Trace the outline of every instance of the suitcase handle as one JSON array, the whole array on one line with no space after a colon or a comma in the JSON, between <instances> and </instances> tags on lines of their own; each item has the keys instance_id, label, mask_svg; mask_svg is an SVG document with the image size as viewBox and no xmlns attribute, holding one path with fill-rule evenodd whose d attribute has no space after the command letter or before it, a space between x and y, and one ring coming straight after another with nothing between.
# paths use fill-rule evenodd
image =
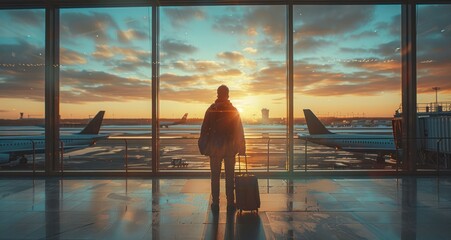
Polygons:
<instances>
[{"instance_id":1,"label":"suitcase handle","mask_svg":"<svg viewBox=\"0 0 451 240\"><path fill-rule=\"evenodd\" d=\"M241 173L241 164L240 166L241 159L241 155L238 155L239 169L239 173ZM245 159L245 165L246 173L248 173L247 162L247 155L244 155Z\"/></svg>"}]
</instances>

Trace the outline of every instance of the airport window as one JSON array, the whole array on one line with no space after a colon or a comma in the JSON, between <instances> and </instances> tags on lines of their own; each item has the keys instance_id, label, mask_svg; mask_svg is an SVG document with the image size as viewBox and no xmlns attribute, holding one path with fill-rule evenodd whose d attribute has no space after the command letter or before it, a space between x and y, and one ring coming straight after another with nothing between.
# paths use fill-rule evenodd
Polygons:
<instances>
[{"instance_id":1,"label":"airport window","mask_svg":"<svg viewBox=\"0 0 451 240\"><path fill-rule=\"evenodd\" d=\"M294 5L293 10L294 106L294 124L295 134L309 134L302 124L305 124L303 109L309 109L332 131L337 130L347 138L353 138L348 134L357 134L372 128L372 123L379 118L391 119L396 110L401 102L401 5ZM294 161L302 163L298 165L299 170L310 169L334 169L337 162L346 164L346 169L372 169L376 168L378 154L370 153L371 159L359 153L340 150L311 142L306 142L302 137L294 141ZM352 140L348 143L355 143L362 148L373 144L370 140ZM392 129L388 127L386 129L374 128L372 130L381 130L383 135ZM386 162L384 168L395 168L393 164Z\"/></svg>"},{"instance_id":2,"label":"airport window","mask_svg":"<svg viewBox=\"0 0 451 240\"><path fill-rule=\"evenodd\" d=\"M287 5L257 5L224 1L225 5L199 6L199 1L184 1L183 6L172 6L172 1L159 1L158 31L159 68L158 96L159 109L152 109L152 29L152 1L139 1L141 8L125 1L97 3L82 0L74 1L56 1L49 7L43 3L40 9L20 9L21 2L41 6L34 0L25 0L18 3L8 1L0 5L15 9L0 9L0 135L17 136L43 135L45 114L45 7L59 9L59 36L54 37L60 45L59 99L53 101L59 103L60 131L61 136L80 132L101 110L105 111L100 133L109 136L96 141L95 145L76 139L63 140L60 144L65 147L78 146L74 151L63 151L64 169L72 170L152 171L152 160L158 161L160 171L209 170L208 158L199 154L197 141L205 110L216 98L216 88L222 83L230 87L230 100L239 110L245 126L249 167L257 171L286 171L291 163L296 171L336 168L336 163L345 163L345 169L394 169L394 160L380 162L380 154L368 153L363 154L340 150L341 147L394 146L394 140L349 138L352 134L366 133L387 135L393 131L391 126L382 126L379 121L391 120L394 114L402 113L401 64L401 6L399 1L378 5L346 3L310 5L294 0L292 39L288 39ZM418 115L429 116L418 120L418 169L450 168L451 164L450 136L446 113L451 112L450 67L450 4L419 4L415 1L400 1L417 5L416 22L407 24L416 28L416 98ZM310 109L330 131L347 135L344 140L332 139L310 140L303 109ZM294 158L288 164L289 153L287 127L288 122L294 123ZM152 139L152 112L160 117L159 139ZM1 142L2 148L29 148L31 142ZM287 65L287 44L293 42L293 69ZM160 159L152 159L152 141L158 141ZM36 168L44 169L44 154L36 154ZM12 169L30 170L30 161L25 164L13 164ZM45 140L33 140L34 147L45 148ZM288 68L294 72L292 90ZM294 119L289 119L291 108L292 102Z\"/></svg>"},{"instance_id":3,"label":"airport window","mask_svg":"<svg viewBox=\"0 0 451 240\"><path fill-rule=\"evenodd\" d=\"M44 95L45 91L44 87L45 71L45 14L44 9L2 9L0 12L0 103L0 141L7 143L1 145L4 148L15 146L21 146L25 142L20 142L22 138L34 134L43 134L43 128L34 126L42 125L44 121ZM11 157L6 157L0 161L0 171L4 170L3 164L6 163L8 169L29 171L27 164L32 162L27 160L20 162L16 155L11 155L13 161L9 162ZM43 170L45 163L43 157L36 158L36 170ZM1 149L1 155L9 155L8 149ZM9 140L2 140L6 138ZM10 142L18 140L13 143Z\"/></svg>"},{"instance_id":4,"label":"airport window","mask_svg":"<svg viewBox=\"0 0 451 240\"><path fill-rule=\"evenodd\" d=\"M164 126L160 127L161 145L160 169L168 171L195 170L209 171L209 158L200 154L197 145L201 124L206 110L215 101L217 88L223 83L230 88L230 100L240 113L244 128L247 146L249 168L255 170L267 170L269 161L270 168L279 171L285 171L287 162L286 135L286 93L287 89L286 54L286 6L216 6L184 7L160 7L160 112L161 122L177 122L186 112L188 116L186 124Z\"/></svg>"},{"instance_id":5,"label":"airport window","mask_svg":"<svg viewBox=\"0 0 451 240\"><path fill-rule=\"evenodd\" d=\"M417 105L419 133L419 143L418 168L431 169L437 169L437 161L440 169L451 167L451 131L449 127L451 106L451 72L449 71L451 67L451 51L450 47L451 41L451 16L449 13L451 10L451 4L431 5L433 4L417 5L417 97Z\"/></svg>"},{"instance_id":6,"label":"airport window","mask_svg":"<svg viewBox=\"0 0 451 240\"><path fill-rule=\"evenodd\" d=\"M152 71L151 62L151 16L152 12L150 7L118 7L114 8L65 8L60 10L60 106L61 122L60 135L64 136L79 132L92 120L103 116L103 121L99 133L104 136L109 136L97 140L95 145L68 137L66 145L75 144L86 148L64 152L64 168L70 170L75 169L88 170L92 169L113 170L141 170L150 171L152 164L151 139L151 115L152 111L151 86ZM98 134L94 131L90 134Z\"/></svg>"}]
</instances>

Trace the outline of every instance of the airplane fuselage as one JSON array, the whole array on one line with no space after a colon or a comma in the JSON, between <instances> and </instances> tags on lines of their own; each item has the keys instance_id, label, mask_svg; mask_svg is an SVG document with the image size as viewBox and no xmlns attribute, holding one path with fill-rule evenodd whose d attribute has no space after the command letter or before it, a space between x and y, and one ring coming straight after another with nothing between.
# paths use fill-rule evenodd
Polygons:
<instances>
[{"instance_id":1,"label":"airplane fuselage","mask_svg":"<svg viewBox=\"0 0 451 240\"><path fill-rule=\"evenodd\" d=\"M15 137L0 137L0 163L8 162L14 160L18 157L26 155L44 153L45 151L45 136L19 136ZM94 134L74 134L72 135L64 135L60 136L60 147L65 151L86 147L93 145L96 141L100 139L104 139L108 137L108 135Z\"/></svg>"},{"instance_id":2,"label":"airplane fuselage","mask_svg":"<svg viewBox=\"0 0 451 240\"><path fill-rule=\"evenodd\" d=\"M396 150L393 137L392 135L382 135L360 134L317 134L313 135L300 135L299 137L308 141L326 146L344 150L352 152L365 152L383 154L387 154L395 152Z\"/></svg>"}]
</instances>

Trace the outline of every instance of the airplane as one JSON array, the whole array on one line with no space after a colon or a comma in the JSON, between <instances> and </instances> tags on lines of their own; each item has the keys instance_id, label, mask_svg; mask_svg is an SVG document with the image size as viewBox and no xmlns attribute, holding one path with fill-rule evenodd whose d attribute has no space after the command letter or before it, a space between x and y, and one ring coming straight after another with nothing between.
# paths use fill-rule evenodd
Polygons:
<instances>
[{"instance_id":1,"label":"airplane","mask_svg":"<svg viewBox=\"0 0 451 240\"><path fill-rule=\"evenodd\" d=\"M0 165L6 164L13 161L19 160L19 164L26 164L27 160L26 155L45 153L45 135L40 135L38 136L34 136L0 137ZM97 140L108 138L109 135L105 134L99 134L105 111L99 111L93 119L78 133L60 136L60 140L62 143L64 151L71 151L71 150L83 148L94 145Z\"/></svg>"},{"instance_id":2,"label":"airplane","mask_svg":"<svg viewBox=\"0 0 451 240\"><path fill-rule=\"evenodd\" d=\"M385 159L384 158L385 155L392 155L396 153L396 149L393 135L369 134L339 134L330 132L324 125L315 115L310 109L303 109L307 124L309 135L301 134L297 134L299 138L318 144L350 152L376 153L378 155L376 159L378 163L384 163Z\"/></svg>"},{"instance_id":3,"label":"airplane","mask_svg":"<svg viewBox=\"0 0 451 240\"><path fill-rule=\"evenodd\" d=\"M161 127L159 128L165 128L163 127L167 128L172 125L175 125L182 124L186 123L187 119L188 113L185 113L182 118L178 121L170 122L160 122L159 126Z\"/></svg>"}]
</instances>

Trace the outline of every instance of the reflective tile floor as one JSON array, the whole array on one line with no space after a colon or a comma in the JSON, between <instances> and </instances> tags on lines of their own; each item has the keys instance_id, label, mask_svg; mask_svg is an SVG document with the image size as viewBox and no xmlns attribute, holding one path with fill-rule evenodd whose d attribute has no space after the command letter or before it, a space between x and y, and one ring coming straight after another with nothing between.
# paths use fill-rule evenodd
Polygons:
<instances>
[{"instance_id":1,"label":"reflective tile floor","mask_svg":"<svg viewBox=\"0 0 451 240\"><path fill-rule=\"evenodd\" d=\"M259 179L260 192L262 204L258 213L227 213L224 194L221 198L220 212L216 214L212 213L209 207L210 196L209 179L204 178L176 179L159 178L151 179L113 179L85 178L11 179L0 179L0 239L247 239L423 239L451 239L451 177L405 177L401 178L385 177L334 177L316 178L280 179ZM222 178L221 185L224 193L224 182Z\"/></svg>"}]
</instances>

